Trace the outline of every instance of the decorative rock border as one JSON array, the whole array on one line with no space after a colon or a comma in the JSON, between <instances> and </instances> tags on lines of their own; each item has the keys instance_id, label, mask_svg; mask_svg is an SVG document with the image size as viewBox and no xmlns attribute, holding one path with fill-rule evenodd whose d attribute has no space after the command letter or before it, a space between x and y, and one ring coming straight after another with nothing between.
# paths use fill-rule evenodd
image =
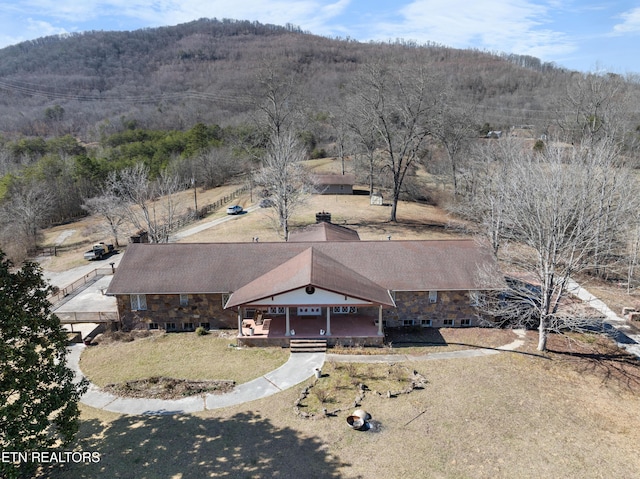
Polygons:
<instances>
[{"instance_id":1,"label":"decorative rock border","mask_svg":"<svg viewBox=\"0 0 640 479\"><path fill-rule=\"evenodd\" d=\"M368 391L380 397L394 398L398 396L411 393L416 389L423 389L428 382L426 378L415 370L413 370L407 387L398 391L393 391L389 390L385 393L370 390L364 383L357 384L357 394L352 403L345 406L331 410L325 408L319 413L308 413L300 409L303 402L308 396L313 387L317 385L319 378L315 378L314 382L302 389L301 393L294 402L294 413L298 416L304 419L312 419L314 420L337 416L340 413L356 408L360 407L366 396ZM410 369L405 366L400 366L406 369Z\"/></svg>"}]
</instances>

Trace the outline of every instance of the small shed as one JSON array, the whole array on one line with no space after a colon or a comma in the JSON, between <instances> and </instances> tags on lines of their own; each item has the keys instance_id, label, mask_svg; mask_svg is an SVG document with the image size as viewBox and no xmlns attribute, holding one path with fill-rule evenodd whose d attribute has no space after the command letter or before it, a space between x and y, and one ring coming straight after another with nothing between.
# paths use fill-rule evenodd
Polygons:
<instances>
[{"instance_id":1,"label":"small shed","mask_svg":"<svg viewBox=\"0 0 640 479\"><path fill-rule=\"evenodd\" d=\"M374 193L370 196L370 204L373 205L382 206L383 204L383 197L381 193L378 192Z\"/></svg>"},{"instance_id":2,"label":"small shed","mask_svg":"<svg viewBox=\"0 0 640 479\"><path fill-rule=\"evenodd\" d=\"M314 176L319 194L329 194L336 195L340 194L349 195L353 195L353 186L355 182L355 175L351 174L321 174Z\"/></svg>"}]
</instances>

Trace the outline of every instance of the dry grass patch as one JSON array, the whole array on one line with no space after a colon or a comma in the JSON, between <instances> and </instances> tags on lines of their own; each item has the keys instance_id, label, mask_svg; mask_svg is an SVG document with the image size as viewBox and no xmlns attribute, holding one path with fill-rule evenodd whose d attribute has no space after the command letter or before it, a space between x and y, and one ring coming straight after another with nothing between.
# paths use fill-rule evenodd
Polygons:
<instances>
[{"instance_id":1,"label":"dry grass patch","mask_svg":"<svg viewBox=\"0 0 640 479\"><path fill-rule=\"evenodd\" d=\"M332 213L332 222L356 230L359 234L362 240L387 240L389 235L394 240L432 239L449 239L460 236L456 229L452 229L449 216L441 209L433 206L401 201L398 207L398 223L389 222L390 207L369 205L369 196L351 195L314 195L309 198L307 205L291 218L290 229L299 228L315 223L315 214L320 211L326 211ZM270 207L237 216L231 220L184 239L180 242L251 242L253 237L259 237L261 241L281 241ZM238 200L238 204L245 206L250 203L248 195L243 195ZM208 221L224 215L220 212L207 218Z\"/></svg>"},{"instance_id":2,"label":"dry grass patch","mask_svg":"<svg viewBox=\"0 0 640 479\"><path fill-rule=\"evenodd\" d=\"M504 353L477 358L411 362L411 366L424 375L429 383L424 389L390 399L376 395L367 397L364 407L379 427L365 432L351 430L345 421L351 411L323 420L306 420L291 413L301 390L295 387L278 395L230 408L180 416L121 416L83 407L81 429L72 449L101 452L100 464L70 464L46 476L61 479L127 477L305 477L354 479L385 476L390 479L459 478L497 479L555 477L582 479L617 477L636 477L640 466L637 445L640 441L640 390L620 388L595 371L581 370L555 352L544 355L535 353L536 335L531 331L523 352Z\"/></svg>"},{"instance_id":3,"label":"dry grass patch","mask_svg":"<svg viewBox=\"0 0 640 479\"><path fill-rule=\"evenodd\" d=\"M371 396L394 398L403 394L409 394L417 388L422 388L426 383L425 378L412 368L399 363L387 364L375 363L371 364L361 363L337 363L329 361L323 366L320 378L311 380L302 390L300 398L295 404L297 413L305 417L315 417L319 414L333 416L339 413L366 406Z\"/></svg>"},{"instance_id":4,"label":"dry grass patch","mask_svg":"<svg viewBox=\"0 0 640 479\"><path fill-rule=\"evenodd\" d=\"M89 347L83 353L80 360L80 366L84 374L94 383L99 386L159 376L192 380L202 380L223 379L243 383L256 378L282 365L288 359L289 351L281 348L260 348L238 349L229 345L234 341L212 335L199 336L194 333L177 333L160 335L130 342L115 342Z\"/></svg>"},{"instance_id":5,"label":"dry grass patch","mask_svg":"<svg viewBox=\"0 0 640 479\"><path fill-rule=\"evenodd\" d=\"M407 327L403 328L387 328L385 332L386 347L343 346L339 344L330 349L330 353L337 354L387 355L392 354L417 355L483 348L497 348L511 343L516 337L511 329L474 328L436 328Z\"/></svg>"}]
</instances>

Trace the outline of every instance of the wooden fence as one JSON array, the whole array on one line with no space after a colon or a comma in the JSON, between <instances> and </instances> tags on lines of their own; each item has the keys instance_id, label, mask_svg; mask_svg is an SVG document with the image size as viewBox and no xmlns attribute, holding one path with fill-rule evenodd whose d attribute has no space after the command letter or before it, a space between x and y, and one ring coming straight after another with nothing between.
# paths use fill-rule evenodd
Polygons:
<instances>
[{"instance_id":1,"label":"wooden fence","mask_svg":"<svg viewBox=\"0 0 640 479\"><path fill-rule=\"evenodd\" d=\"M197 214L191 209L185 214L181 215L175 219L171 227L171 232L174 232L183 228L217 210L230 202L248 190L248 186L244 186L221 198L213 203L208 204L198 209Z\"/></svg>"}]
</instances>

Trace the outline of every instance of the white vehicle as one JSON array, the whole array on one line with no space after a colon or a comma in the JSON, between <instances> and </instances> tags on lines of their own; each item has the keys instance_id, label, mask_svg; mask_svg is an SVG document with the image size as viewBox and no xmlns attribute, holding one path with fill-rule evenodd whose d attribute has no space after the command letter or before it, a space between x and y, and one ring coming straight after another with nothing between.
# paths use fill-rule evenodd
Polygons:
<instances>
[{"instance_id":1,"label":"white vehicle","mask_svg":"<svg viewBox=\"0 0 640 479\"><path fill-rule=\"evenodd\" d=\"M229 215L235 215L239 214L243 212L243 210L242 206L238 205L235 205L227 207L226 213Z\"/></svg>"}]
</instances>

